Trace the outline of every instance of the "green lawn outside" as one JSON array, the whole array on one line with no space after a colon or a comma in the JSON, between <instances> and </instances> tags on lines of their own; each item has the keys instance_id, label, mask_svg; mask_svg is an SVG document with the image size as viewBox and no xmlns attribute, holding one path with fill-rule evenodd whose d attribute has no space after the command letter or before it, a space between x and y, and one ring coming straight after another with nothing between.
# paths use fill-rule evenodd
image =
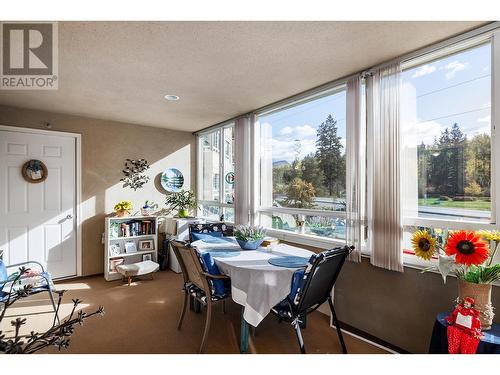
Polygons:
<instances>
[{"instance_id":1,"label":"green lawn outside","mask_svg":"<svg viewBox=\"0 0 500 375\"><path fill-rule=\"evenodd\" d=\"M459 208L476 210L487 211L491 211L491 202L486 201L481 199L479 199L472 201L461 202L459 201L441 201L437 198L429 198L425 199L421 198L419 201L419 206L439 207L448 208Z\"/></svg>"}]
</instances>

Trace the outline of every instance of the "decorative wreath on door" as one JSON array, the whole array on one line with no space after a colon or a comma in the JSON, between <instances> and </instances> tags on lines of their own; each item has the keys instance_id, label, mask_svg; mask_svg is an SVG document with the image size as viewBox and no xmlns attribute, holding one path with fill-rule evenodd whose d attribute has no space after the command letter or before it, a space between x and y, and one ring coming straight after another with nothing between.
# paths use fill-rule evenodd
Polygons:
<instances>
[{"instance_id":1,"label":"decorative wreath on door","mask_svg":"<svg viewBox=\"0 0 500 375\"><path fill-rule=\"evenodd\" d=\"M31 183L39 183L45 181L48 175L48 170L45 164L41 160L32 159L23 164L22 171L23 178L27 181Z\"/></svg>"}]
</instances>

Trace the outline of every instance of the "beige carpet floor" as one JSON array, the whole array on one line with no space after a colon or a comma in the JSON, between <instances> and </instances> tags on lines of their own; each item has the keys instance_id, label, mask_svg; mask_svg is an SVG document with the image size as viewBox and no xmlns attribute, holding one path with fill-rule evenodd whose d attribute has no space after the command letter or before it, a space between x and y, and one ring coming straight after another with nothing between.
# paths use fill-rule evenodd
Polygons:
<instances>
[{"instance_id":1,"label":"beige carpet floor","mask_svg":"<svg viewBox=\"0 0 500 375\"><path fill-rule=\"evenodd\" d=\"M201 340L205 319L205 312L197 314L188 309L182 330L178 331L176 327L183 296L181 289L182 276L169 271L158 272L154 280L144 279L135 281L129 288L120 281L106 282L102 276L95 276L57 283L58 288L68 290L64 297L61 316L68 315L72 307L71 298L78 298L84 301L80 307L90 311L103 304L106 312L104 316L91 318L82 327L78 326L72 338L70 347L61 353L197 353ZM241 307L232 301L227 301L227 313L223 314L221 305L216 307L206 353L239 354L239 336ZM299 353L294 331L290 324L284 323L279 324L276 317L269 315L259 326L250 340L250 352L255 353ZM32 296L12 306L0 328L9 335L13 333L8 325L12 317L22 316L28 319L24 331L41 331L49 327L53 318L50 312L50 305L46 294ZM320 312L314 312L308 318L307 327L303 332L307 353L341 353L335 330L329 327L329 318ZM346 334L344 334L349 353L385 353L383 350ZM46 353L60 353L56 348L52 348Z\"/></svg>"}]
</instances>

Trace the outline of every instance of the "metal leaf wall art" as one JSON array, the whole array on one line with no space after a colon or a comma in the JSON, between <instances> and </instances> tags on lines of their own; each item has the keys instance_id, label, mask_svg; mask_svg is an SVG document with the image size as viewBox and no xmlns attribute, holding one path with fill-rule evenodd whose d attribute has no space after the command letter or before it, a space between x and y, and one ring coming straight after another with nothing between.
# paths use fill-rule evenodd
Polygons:
<instances>
[{"instance_id":1,"label":"metal leaf wall art","mask_svg":"<svg viewBox=\"0 0 500 375\"><path fill-rule=\"evenodd\" d=\"M149 181L150 178L143 173L150 168L148 162L144 159L126 159L125 164L125 168L123 172L125 176L120 181L124 182L123 187L129 187L135 191L140 188Z\"/></svg>"}]
</instances>

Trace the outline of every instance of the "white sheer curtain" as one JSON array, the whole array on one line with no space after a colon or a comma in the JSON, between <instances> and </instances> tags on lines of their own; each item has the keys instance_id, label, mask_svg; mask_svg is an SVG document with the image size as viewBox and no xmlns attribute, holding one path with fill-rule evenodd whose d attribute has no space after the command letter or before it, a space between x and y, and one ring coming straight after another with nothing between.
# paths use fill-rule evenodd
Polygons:
<instances>
[{"instance_id":1,"label":"white sheer curtain","mask_svg":"<svg viewBox=\"0 0 500 375\"><path fill-rule=\"evenodd\" d=\"M393 64L374 72L367 80L367 112L368 116L367 143L368 166L367 185L368 246L372 253L371 263L376 266L396 271L403 272L401 239L402 235L401 220L400 187L400 144L399 121L400 74L401 70L400 64Z\"/></svg>"},{"instance_id":2,"label":"white sheer curtain","mask_svg":"<svg viewBox=\"0 0 500 375\"><path fill-rule=\"evenodd\" d=\"M235 224L248 224L250 217L250 174L251 168L250 145L250 131L251 125L249 117L240 117L235 122L235 140L234 144L235 160L235 197L234 201L235 211Z\"/></svg>"},{"instance_id":3,"label":"white sheer curtain","mask_svg":"<svg viewBox=\"0 0 500 375\"><path fill-rule=\"evenodd\" d=\"M350 254L349 259L357 262L361 262L361 246L363 231L363 182L365 159L365 117L362 111L362 103L361 78L356 77L348 81L347 86L347 115L346 120L347 124L346 167L346 201L347 205L346 210L347 219L346 234L346 241L349 246L353 245L356 249Z\"/></svg>"}]
</instances>

